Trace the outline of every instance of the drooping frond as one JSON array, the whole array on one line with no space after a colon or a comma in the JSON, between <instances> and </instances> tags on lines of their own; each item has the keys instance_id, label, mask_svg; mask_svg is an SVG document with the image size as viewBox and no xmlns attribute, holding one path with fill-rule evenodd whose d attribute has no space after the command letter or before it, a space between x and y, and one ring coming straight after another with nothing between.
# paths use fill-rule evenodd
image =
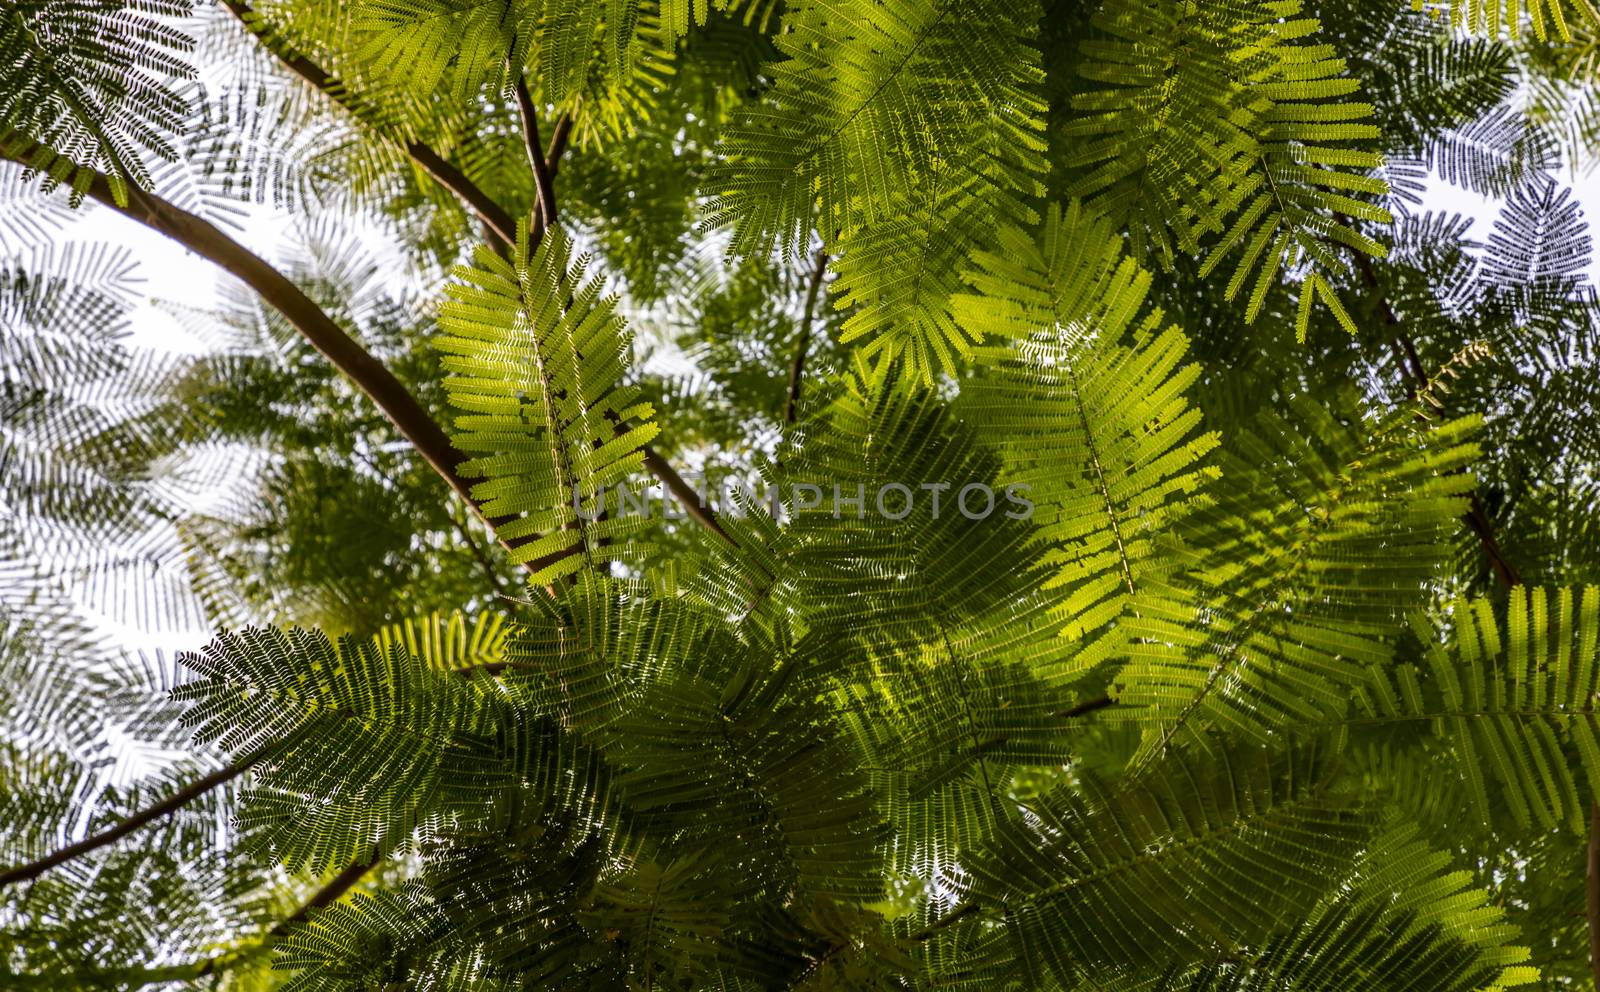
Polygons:
<instances>
[{"instance_id":1,"label":"drooping frond","mask_svg":"<svg viewBox=\"0 0 1600 992\"><path fill-rule=\"evenodd\" d=\"M1592 244L1588 226L1581 222L1581 211L1570 190L1548 181L1513 189L1489 238L1481 278L1526 307L1538 296L1572 291L1584 278L1584 270L1591 258Z\"/></svg>"},{"instance_id":2,"label":"drooping frond","mask_svg":"<svg viewBox=\"0 0 1600 992\"><path fill-rule=\"evenodd\" d=\"M687 29L673 3L657 14L635 0L562 0L556 3L492 0L362 0L335 21L360 39L360 50L352 53L374 77L424 100L438 95L462 97L505 84L508 68L525 71L544 101L571 110L583 95L594 97L596 77L614 84L641 70L658 83L663 67L647 65L670 58L672 45Z\"/></svg>"},{"instance_id":3,"label":"drooping frond","mask_svg":"<svg viewBox=\"0 0 1600 992\"><path fill-rule=\"evenodd\" d=\"M1470 873L1448 870L1449 856L1417 840L1415 828L1408 825L1383 831L1342 880L1314 910L1251 946L1237 948L1199 964L1154 975L1138 973L1108 986L1111 992L1259 992L1270 989L1324 992L1347 989L1413 989L1419 992L1485 992L1528 985L1539 978L1538 969L1524 966L1529 949L1515 944L1515 928L1505 925L1503 909L1485 904L1481 893L1472 893Z\"/></svg>"},{"instance_id":4,"label":"drooping frond","mask_svg":"<svg viewBox=\"0 0 1600 992\"><path fill-rule=\"evenodd\" d=\"M646 689L609 732L608 752L628 770L619 779L621 794L643 823L690 846L714 849L720 836L746 836L743 869L755 879L776 877L808 899L823 897L865 904L882 894L877 847L879 829L872 812L873 798L854 752L825 708L781 693L781 672L763 673L758 669L716 681L706 678L662 678Z\"/></svg>"},{"instance_id":5,"label":"drooping frond","mask_svg":"<svg viewBox=\"0 0 1600 992\"><path fill-rule=\"evenodd\" d=\"M902 190L963 190L972 175L1006 195L1026 194L1034 189L1042 105L1032 91L1039 77L1037 52L1027 43L1038 11L1030 4L995 5L955 0L898 0L890 5L852 7L847 15L822 2L794 4L785 11L786 31L775 40L787 60L773 65L774 89L726 133L727 166L718 183L713 219L734 223L736 250L759 254L776 244L795 248L814 224L831 240L902 216L886 206ZM936 231L900 235L921 242Z\"/></svg>"},{"instance_id":6,"label":"drooping frond","mask_svg":"<svg viewBox=\"0 0 1600 992\"><path fill-rule=\"evenodd\" d=\"M459 774L477 742L492 737L491 711L472 681L433 668L399 647L351 637L331 641L319 632L265 628L223 634L185 661L202 677L175 690L175 697L192 704L184 719L201 742L213 742L245 760L264 760L240 817L260 832L281 860L292 868L308 865L319 871L373 858L406 840L420 819L437 803L446 779Z\"/></svg>"},{"instance_id":7,"label":"drooping frond","mask_svg":"<svg viewBox=\"0 0 1600 992\"><path fill-rule=\"evenodd\" d=\"M753 617L793 632L795 663L817 692L825 694L853 748L867 757L887 803L891 823L914 840L894 849L894 869L909 875L987 830L1004 798L1008 767L1018 762L1059 763L1066 755L1063 713L1077 701L1059 674L1075 646L1056 637L1050 612L1061 596L1040 588L1030 502L1012 483L979 427L963 420L893 362L875 370L858 360L849 384L800 425L801 435L778 453L782 464L766 476L783 520L770 537L776 587L761 590Z\"/></svg>"},{"instance_id":8,"label":"drooping frond","mask_svg":"<svg viewBox=\"0 0 1600 992\"><path fill-rule=\"evenodd\" d=\"M1280 920L1312 909L1334 875L1346 871L1373 832L1373 816L1333 789L1326 759L1310 747L1274 757L1255 751L1170 755L1155 776L1130 789L1117 790L1091 782L1081 792L1065 784L1030 806L1029 814L1004 827L971 858L965 903L978 908L971 918L1001 925L971 941L971 951L946 964L958 975L971 968L971 977L1025 974L1033 987L1045 987L1046 976L1067 988L1094 973L1187 964L1271 933ZM1232 894L1223 903L1198 897L1198 887ZM973 927L970 920L949 929Z\"/></svg>"},{"instance_id":9,"label":"drooping frond","mask_svg":"<svg viewBox=\"0 0 1600 992\"><path fill-rule=\"evenodd\" d=\"M347 992L408 981L408 977L420 971L457 989L494 990L504 987L486 982L480 970L467 967L465 962L451 962L429 952L445 926L439 907L413 885L396 892L356 893L350 902L333 906L290 934L280 947L274 963L278 969L299 971L283 986L287 992L312 992L319 989Z\"/></svg>"},{"instance_id":10,"label":"drooping frond","mask_svg":"<svg viewBox=\"0 0 1600 992\"><path fill-rule=\"evenodd\" d=\"M1156 539L1199 502L1198 492L1217 471L1200 460L1219 442L1216 433L1197 433L1201 417L1184 395L1200 373L1198 365L1179 367L1189 343L1174 328L1160 329L1161 311L1140 314L1150 278L1106 240L1104 222L1086 223L1076 203L1064 218L1052 208L1040 245L1014 231L1002 239L999 253L979 255L972 283L985 293L960 298L959 313L1014 340L1013 355L987 368L964 388L960 407L976 426L1001 433L1008 482L1022 487L1036 509L1037 541L1048 549L1042 561L1056 573L1045 585L1064 588L1066 597L1052 608L1065 636L1090 642L1071 659L1074 669L1083 670L1106 658L1111 644L1094 638L1117 619L1141 585L1147 569L1172 568L1172 559L1158 552Z\"/></svg>"},{"instance_id":11,"label":"drooping frond","mask_svg":"<svg viewBox=\"0 0 1600 992\"><path fill-rule=\"evenodd\" d=\"M446 389L457 411L455 445L471 457L462 467L463 474L486 479L473 489L488 518L515 517L497 528L502 540L516 541L515 561L537 564L533 581L541 584L628 551L625 540L643 521L618 516L602 519L606 492L642 465L641 448L657 435L650 405L640 400L638 388L623 384L629 345L613 298L602 298L599 282L583 283L585 259L571 259L571 242L559 228L550 229L531 255L525 223L509 261L481 246L474 267L459 267L439 319L445 333L436 343L447 371Z\"/></svg>"},{"instance_id":12,"label":"drooping frond","mask_svg":"<svg viewBox=\"0 0 1600 992\"><path fill-rule=\"evenodd\" d=\"M376 637L377 647L387 652L398 647L435 670L466 675L473 668L490 670L504 664L507 656L508 632L503 614L483 614L471 620L458 612L447 617L433 614L423 619L406 620L383 629Z\"/></svg>"},{"instance_id":13,"label":"drooping frond","mask_svg":"<svg viewBox=\"0 0 1600 992\"><path fill-rule=\"evenodd\" d=\"M893 195L895 217L868 224L832 239L831 249L840 256L831 264L837 275L834 306L849 313L841 329L840 343L863 342L863 354L901 360L909 373L929 385L940 374L954 374L971 359L973 347L984 339L980 332L962 323L952 311L969 254L988 245L996 228L1018 218L1015 211L1000 211L984 196L983 178L963 173L964 162L939 162L921 182Z\"/></svg>"},{"instance_id":14,"label":"drooping frond","mask_svg":"<svg viewBox=\"0 0 1600 992\"><path fill-rule=\"evenodd\" d=\"M477 92L487 82L504 83L508 61L521 58L531 47L531 38L516 39L526 5L484 0L376 0L355 5L353 12L365 38L361 61L412 93L427 97L439 89L456 96Z\"/></svg>"},{"instance_id":15,"label":"drooping frond","mask_svg":"<svg viewBox=\"0 0 1600 992\"><path fill-rule=\"evenodd\" d=\"M870 350L901 359L911 374L930 383L936 372L955 372L977 338L952 321L949 310L968 254L989 244L998 226L1036 222L1028 198L1041 191L1044 104L1038 95L1038 53L1031 43L1039 13L1032 3L1001 5L917 0L842 13L827 3L802 4L785 12L789 29L774 40L786 59L771 66L776 85L723 134L725 162L713 179L712 223L732 223L734 251L760 255L776 245L795 251L815 226L835 261L837 305L854 309L843 327L843 340L870 339Z\"/></svg>"},{"instance_id":16,"label":"drooping frond","mask_svg":"<svg viewBox=\"0 0 1600 992\"><path fill-rule=\"evenodd\" d=\"M1476 968L1488 970L1472 988L1493 989L1518 986L1535 979L1535 969L1522 966L1528 955L1526 946L1518 946L1518 930L1507 922L1505 908L1493 904L1474 889L1472 873L1453 866L1452 856L1415 825L1391 816L1390 824L1372 841L1337 889L1329 894L1312 917L1341 911L1376 912L1393 940L1442 943L1459 942L1473 949ZM1414 954L1409 962L1389 959L1398 969L1411 969L1412 980L1423 980L1415 972L1420 956ZM1470 967L1457 974L1470 974ZM1457 977L1457 985L1468 984Z\"/></svg>"},{"instance_id":17,"label":"drooping frond","mask_svg":"<svg viewBox=\"0 0 1600 992\"><path fill-rule=\"evenodd\" d=\"M1423 160L1425 165L1447 181L1483 195L1511 197L1558 166L1559 158L1554 144L1543 130L1536 127L1524 116L1507 107L1447 131L1427 147Z\"/></svg>"},{"instance_id":18,"label":"drooping frond","mask_svg":"<svg viewBox=\"0 0 1600 992\"><path fill-rule=\"evenodd\" d=\"M1325 274L1346 271L1338 246L1381 257L1384 248L1351 224L1352 219L1386 223L1389 214L1365 198L1384 193L1384 183L1365 172L1378 166L1378 158L1358 143L1377 134L1368 104L1340 101L1360 88L1329 45L1306 42L1321 26L1294 1L1255 6L1239 3L1193 5L1161 0L1115 0L1094 17L1096 26L1110 38L1086 42L1079 73L1098 85L1073 99L1080 116L1063 127L1062 139L1073 143L1066 162L1085 171L1069 190L1126 224L1136 251L1150 250L1169 265L1175 251L1197 253L1208 244L1202 275L1234 259L1224 295L1231 299L1249 285L1246 321L1254 321L1280 273L1310 266L1301 293L1321 295L1342 314ZM1306 334L1308 308L1303 306L1296 332Z\"/></svg>"},{"instance_id":19,"label":"drooping frond","mask_svg":"<svg viewBox=\"0 0 1600 992\"><path fill-rule=\"evenodd\" d=\"M1499 0L1429 0L1420 5L1438 14L1448 16L1452 25L1462 30L1492 37L1507 33L1515 38L1526 26L1531 26L1534 36L1541 42L1554 38L1566 41L1572 41L1574 29L1591 30L1600 23L1600 11L1588 0Z\"/></svg>"},{"instance_id":20,"label":"drooping frond","mask_svg":"<svg viewBox=\"0 0 1600 992\"><path fill-rule=\"evenodd\" d=\"M786 581L797 584L811 624L829 629L888 658L915 645L934 644L976 660L1055 655L1064 648L1038 636L1046 622L1044 597L1036 593L1027 498L1002 473L1001 461L973 425L960 422L933 390L907 382L903 371L891 362L874 370L859 361L845 390L817 417L797 451L783 453L782 469L772 476L790 518L778 551Z\"/></svg>"},{"instance_id":21,"label":"drooping frond","mask_svg":"<svg viewBox=\"0 0 1600 992\"><path fill-rule=\"evenodd\" d=\"M1065 345L1100 332L1115 338L1134 325L1150 288L1150 276L1124 255L1121 238L1109 221L1074 200L1064 212L1052 205L1037 237L1020 228L1001 230L992 249L976 253L963 277L972 290L957 295L952 304L954 317L967 332L979 340L1001 339L984 357L993 359L1024 343L1045 340Z\"/></svg>"},{"instance_id":22,"label":"drooping frond","mask_svg":"<svg viewBox=\"0 0 1600 992\"><path fill-rule=\"evenodd\" d=\"M133 256L101 245L68 244L59 248L42 246L0 261L0 480L7 492L6 513L0 520L0 555L26 558L21 569L70 589L85 605L116 620L169 629L205 623L197 602L184 587L184 568L174 542L156 528L182 497L181 472L159 463L171 453L194 416L163 401L185 362L131 346L126 341L139 286Z\"/></svg>"},{"instance_id":23,"label":"drooping frond","mask_svg":"<svg viewBox=\"0 0 1600 992\"><path fill-rule=\"evenodd\" d=\"M1600 633L1600 589L1514 589L1502 621L1488 600L1460 600L1452 605L1449 638L1418 616L1413 623L1422 646L1422 664L1403 664L1391 672L1374 665L1357 699L1356 725L1395 726L1426 724L1443 740L1450 773L1464 784L1472 812L1487 825L1505 810L1518 825L1582 830L1587 817L1588 798L1600 784L1600 726L1589 709L1596 686L1596 640Z\"/></svg>"}]
</instances>

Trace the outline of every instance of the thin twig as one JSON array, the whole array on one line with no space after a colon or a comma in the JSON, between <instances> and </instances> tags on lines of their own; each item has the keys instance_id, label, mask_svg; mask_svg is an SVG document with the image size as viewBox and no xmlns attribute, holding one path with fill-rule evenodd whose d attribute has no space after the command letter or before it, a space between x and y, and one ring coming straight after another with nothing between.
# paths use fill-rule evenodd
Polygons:
<instances>
[{"instance_id":1,"label":"thin twig","mask_svg":"<svg viewBox=\"0 0 1600 992\"><path fill-rule=\"evenodd\" d=\"M945 929L959 922L963 919L979 911L979 905L967 902L919 932L912 934L909 939L915 942L923 942L929 940Z\"/></svg>"},{"instance_id":2,"label":"thin twig","mask_svg":"<svg viewBox=\"0 0 1600 992\"><path fill-rule=\"evenodd\" d=\"M815 267L807 289L800 326L800 330L790 371L784 414L784 425L791 425L795 422L817 299L824 279L828 258L826 251L819 249L816 255Z\"/></svg>"},{"instance_id":3,"label":"thin twig","mask_svg":"<svg viewBox=\"0 0 1600 992\"><path fill-rule=\"evenodd\" d=\"M545 154L546 168L552 182L559 169L560 162L568 147L574 123L571 113L563 112L557 119L553 128L549 146Z\"/></svg>"},{"instance_id":4,"label":"thin twig","mask_svg":"<svg viewBox=\"0 0 1600 992\"><path fill-rule=\"evenodd\" d=\"M525 146L538 188L542 223L553 223L558 216L553 181L554 169L567 146L567 137L572 127L570 117L563 115L556 124L548 157L541 153L542 145L538 134L537 112L523 76L516 72L513 86L525 129ZM644 465L682 505L689 516L730 544L735 543L718 520L714 511L704 503L700 496L662 456L647 444L641 447ZM626 425L618 424L619 433Z\"/></svg>"},{"instance_id":5,"label":"thin twig","mask_svg":"<svg viewBox=\"0 0 1600 992\"><path fill-rule=\"evenodd\" d=\"M268 929L262 942L269 944L281 939L294 927L305 920L315 911L331 905L357 884L360 880L383 860L375 846L370 857L353 863L316 891L297 910ZM225 972L243 957L238 954L225 954L203 961L193 975L194 979L205 978L217 973Z\"/></svg>"},{"instance_id":6,"label":"thin twig","mask_svg":"<svg viewBox=\"0 0 1600 992\"><path fill-rule=\"evenodd\" d=\"M463 542L470 551L493 589L495 595L503 597L508 596L509 592L505 586L503 578L486 551L473 536L467 523L450 514L451 522Z\"/></svg>"},{"instance_id":7,"label":"thin twig","mask_svg":"<svg viewBox=\"0 0 1600 992\"><path fill-rule=\"evenodd\" d=\"M1429 385L1429 377L1419 358L1414 342L1406 332L1395 310L1383 293L1377 274L1369 259L1359 251L1354 251L1357 269L1368 288L1372 291L1380 313L1385 323L1393 331L1396 348L1396 360L1407 383L1408 395L1414 397ZM1508 590L1522 584L1520 573L1505 555L1498 542L1492 521L1485 510L1480 497L1475 491L1470 498L1469 507L1463 519L1480 542L1491 569L1502 588Z\"/></svg>"},{"instance_id":8,"label":"thin twig","mask_svg":"<svg viewBox=\"0 0 1600 992\"><path fill-rule=\"evenodd\" d=\"M552 172L546 159L543 145L539 136L537 111L524 76L519 72L514 72L513 87L524 130L524 139L528 157L533 170L540 204L540 227L547 227L555 224L558 219Z\"/></svg>"},{"instance_id":9,"label":"thin twig","mask_svg":"<svg viewBox=\"0 0 1600 992\"><path fill-rule=\"evenodd\" d=\"M297 910L274 925L269 932L270 937L280 938L296 925L308 918L312 912L330 905L356 885L359 881L382 861L381 854L375 846L368 858L352 863L316 892Z\"/></svg>"},{"instance_id":10,"label":"thin twig","mask_svg":"<svg viewBox=\"0 0 1600 992\"><path fill-rule=\"evenodd\" d=\"M714 511L704 503L700 495L676 471L672 466L649 446L645 445L641 449L644 456L644 465L683 506L690 517L732 545L736 544L720 523Z\"/></svg>"},{"instance_id":11,"label":"thin twig","mask_svg":"<svg viewBox=\"0 0 1600 992\"><path fill-rule=\"evenodd\" d=\"M1052 716L1059 718L1076 718L1115 705L1115 700L1107 696L1099 696L1079 703L1065 710L1052 714Z\"/></svg>"}]
</instances>

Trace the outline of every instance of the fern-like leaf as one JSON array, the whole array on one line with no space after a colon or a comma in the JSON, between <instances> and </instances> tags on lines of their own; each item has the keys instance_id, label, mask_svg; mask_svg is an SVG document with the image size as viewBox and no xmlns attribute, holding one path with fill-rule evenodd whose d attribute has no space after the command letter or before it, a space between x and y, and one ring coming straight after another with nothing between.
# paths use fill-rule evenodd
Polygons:
<instances>
[{"instance_id":1,"label":"fern-like leaf","mask_svg":"<svg viewBox=\"0 0 1600 992\"><path fill-rule=\"evenodd\" d=\"M1371 434L1339 422L1324 408L1300 403L1294 419L1264 412L1255 431L1237 438L1219 463L1225 484L1212 487L1215 504L1185 522L1194 568L1139 597L1125 622L1130 660L1117 677L1122 702L1150 708L1165 742L1181 730L1211 724L1264 740L1292 730L1296 723L1343 712L1351 690L1364 680L1365 666L1387 660L1408 611L1424 603L1450 556L1472 479L1463 469L1477 451L1466 439L1477 426L1472 418L1418 429L1408 408Z\"/></svg>"},{"instance_id":2,"label":"fern-like leaf","mask_svg":"<svg viewBox=\"0 0 1600 992\"><path fill-rule=\"evenodd\" d=\"M1200 461L1219 442L1216 433L1198 433L1199 411L1190 407L1184 393L1201 373L1196 364L1179 368L1188 343L1176 329L1160 329L1161 311L1140 314L1151 277L1122 256L1104 221L1087 222L1076 202L1064 217L1052 208L1040 245L1014 231L1002 239L1001 253L978 255L972 283L987 293L959 299L958 312L977 325L1014 338L1013 355L990 366L963 390L961 405L973 422L1003 431L1008 483L1027 487L1047 565L1057 572L1047 585L1064 587L1065 598L1053 607L1064 635L1089 641L1070 661L1076 671L1108 658L1114 641L1094 639L1123 612L1148 570L1168 567L1154 540L1197 503L1197 493L1217 471Z\"/></svg>"},{"instance_id":3,"label":"fern-like leaf","mask_svg":"<svg viewBox=\"0 0 1600 992\"><path fill-rule=\"evenodd\" d=\"M488 517L515 517L498 528L503 540L516 542L514 561L535 564L533 582L544 583L627 551L625 538L647 521L623 517L601 518L606 492L643 464L643 448L659 431L636 387L623 385L629 344L613 298L601 298L599 282L583 282L585 259L571 259L571 242L558 227L547 231L536 252L529 252L527 228L522 224L512 258L504 259L485 246L478 250L475 267L460 266L439 319L445 334L437 342L447 372L446 389L457 411L455 444L472 457L460 470L469 477L485 478L473 488Z\"/></svg>"}]
</instances>

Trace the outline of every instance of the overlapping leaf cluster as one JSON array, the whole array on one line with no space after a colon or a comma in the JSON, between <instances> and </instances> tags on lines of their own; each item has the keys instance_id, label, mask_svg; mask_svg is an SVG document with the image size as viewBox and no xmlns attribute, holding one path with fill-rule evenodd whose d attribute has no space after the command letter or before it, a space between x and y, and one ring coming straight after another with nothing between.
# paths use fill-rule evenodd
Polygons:
<instances>
[{"instance_id":1,"label":"overlapping leaf cluster","mask_svg":"<svg viewBox=\"0 0 1600 992\"><path fill-rule=\"evenodd\" d=\"M264 0L191 16L185 4L48 0L0 10L0 130L6 223L0 233L0 986L294 989L1317 990L1564 988L1588 975L1580 883L1600 773L1595 307L1587 227L1551 170L1586 132L1549 121L1550 79L1577 73L1593 31L1586 3L1457 4L1452 29L1405 2L842 0ZM291 230L308 248L278 269L303 296L231 294L216 313L169 309L200 338L192 353L142 358L121 336L135 304L127 255L49 246L59 205L29 164L154 226L181 207L192 244L215 246L248 199L319 218ZM1427 171L1506 202L1482 242L1461 219L1424 212ZM219 628L176 660L107 650L105 626ZM308 308L393 376L375 396L356 361L333 369L304 336ZM396 390L455 447L423 452L415 425L384 418ZM673 466L739 475L746 488L698 500ZM179 87L191 46L210 89Z\"/></svg>"}]
</instances>

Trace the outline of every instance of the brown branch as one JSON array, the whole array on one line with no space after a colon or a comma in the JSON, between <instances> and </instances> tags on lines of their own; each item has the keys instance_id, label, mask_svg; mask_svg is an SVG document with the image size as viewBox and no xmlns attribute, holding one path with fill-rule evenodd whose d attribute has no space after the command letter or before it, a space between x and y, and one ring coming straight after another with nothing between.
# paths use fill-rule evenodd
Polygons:
<instances>
[{"instance_id":1,"label":"brown branch","mask_svg":"<svg viewBox=\"0 0 1600 992\"><path fill-rule=\"evenodd\" d=\"M106 176L97 173L86 191L90 197L157 232L168 237L240 279L289 321L293 327L378 406L430 466L483 517L482 509L472 497L470 484L458 471L466 457L454 448L445 432L391 371L356 342L292 281L208 221L140 188L128 187L126 207L118 205ZM0 157L30 167L30 153L0 149ZM509 551L515 546L502 540ZM484 517L491 527L497 522Z\"/></svg>"},{"instance_id":2,"label":"brown branch","mask_svg":"<svg viewBox=\"0 0 1600 992\"><path fill-rule=\"evenodd\" d=\"M108 828L29 863L0 872L0 887L32 879L55 867L112 843L150 823L177 810L206 793L238 777L260 760L263 754L231 763L200 779L164 800L126 818Z\"/></svg>"},{"instance_id":3,"label":"brown branch","mask_svg":"<svg viewBox=\"0 0 1600 992\"><path fill-rule=\"evenodd\" d=\"M462 199L483 224L499 241L508 246L515 243L515 222L509 213L487 197L480 188L456 167L441 157L427 145L413 141L404 145L408 156L444 187Z\"/></svg>"},{"instance_id":4,"label":"brown branch","mask_svg":"<svg viewBox=\"0 0 1600 992\"><path fill-rule=\"evenodd\" d=\"M66 988L115 988L123 992L152 985L170 986L174 983L190 982L224 969L243 956L237 952L176 965L167 965L144 968L110 968L62 973L19 974L0 971L0 985L6 988L41 988L55 990Z\"/></svg>"},{"instance_id":5,"label":"brown branch","mask_svg":"<svg viewBox=\"0 0 1600 992\"><path fill-rule=\"evenodd\" d=\"M564 111L558 118L554 126L549 147L545 156L546 168L552 182L558 171L560 162L568 147L574 122L572 116Z\"/></svg>"},{"instance_id":6,"label":"brown branch","mask_svg":"<svg viewBox=\"0 0 1600 992\"><path fill-rule=\"evenodd\" d=\"M1384 323L1393 330L1396 360L1407 383L1408 394L1414 397L1429 385L1429 378L1420 361L1414 342L1404 330L1397 313L1384 295L1376 272L1369 258L1358 251L1353 251L1357 269L1366 285L1373 293ZM1468 510L1463 519L1481 544L1491 569L1502 588L1508 590L1522 583L1520 573L1506 557L1496 537L1493 525L1478 494L1473 492Z\"/></svg>"},{"instance_id":7,"label":"brown branch","mask_svg":"<svg viewBox=\"0 0 1600 992\"><path fill-rule=\"evenodd\" d=\"M273 926L269 932L271 938L281 938L293 927L308 918L311 913L332 904L357 884L362 878L382 861L382 854L375 848L367 859L356 861L348 866L316 892L296 911Z\"/></svg>"},{"instance_id":8,"label":"brown branch","mask_svg":"<svg viewBox=\"0 0 1600 992\"><path fill-rule=\"evenodd\" d=\"M732 545L735 543L719 522L713 510L704 504L699 494L674 470L670 464L649 446L645 445L641 449L644 456L644 465L683 506L690 517Z\"/></svg>"},{"instance_id":9,"label":"brown branch","mask_svg":"<svg viewBox=\"0 0 1600 992\"><path fill-rule=\"evenodd\" d=\"M558 218L553 183L553 175L545 156L543 145L539 136L537 111L523 74L513 71L514 79L513 87L524 130L525 147L533 171L538 194L540 209L539 228L555 224Z\"/></svg>"},{"instance_id":10,"label":"brown branch","mask_svg":"<svg viewBox=\"0 0 1600 992\"><path fill-rule=\"evenodd\" d=\"M504 209L458 168L427 144L415 139L399 143L409 158L447 190L456 195L482 222L487 233L506 247L514 243L516 222L510 212ZM262 39L264 48L293 72L358 119L365 118L338 77L303 55L290 52L268 41L263 28L264 21L248 4L232 0L223 0L223 5L253 33ZM569 114L563 113L556 121L549 148L545 155L545 169L552 179L558 170L560 161L568 147L574 122Z\"/></svg>"},{"instance_id":11,"label":"brown branch","mask_svg":"<svg viewBox=\"0 0 1600 992\"><path fill-rule=\"evenodd\" d=\"M501 207L459 169L426 144L415 140L397 142L414 163L462 201L483 223L487 231L504 245L514 244L516 223L510 213ZM338 77L305 56L285 50L282 46L268 41L263 20L249 4L233 0L223 0L223 5L249 30L262 39L263 47L292 72L323 93L358 119L365 117Z\"/></svg>"},{"instance_id":12,"label":"brown branch","mask_svg":"<svg viewBox=\"0 0 1600 992\"><path fill-rule=\"evenodd\" d=\"M293 927L307 919L312 912L329 906L345 894L383 860L375 847L371 856L348 866L316 892L293 913L273 925L266 933L264 943L276 941L287 935ZM211 958L201 963L192 975L193 979L205 978L220 972L224 972L242 957L235 953Z\"/></svg>"},{"instance_id":13,"label":"brown branch","mask_svg":"<svg viewBox=\"0 0 1600 992\"><path fill-rule=\"evenodd\" d=\"M819 250L816 255L815 268L808 287L803 308L799 335L790 372L784 414L784 424L791 425L795 422L816 305L829 257L824 250Z\"/></svg>"}]
</instances>

